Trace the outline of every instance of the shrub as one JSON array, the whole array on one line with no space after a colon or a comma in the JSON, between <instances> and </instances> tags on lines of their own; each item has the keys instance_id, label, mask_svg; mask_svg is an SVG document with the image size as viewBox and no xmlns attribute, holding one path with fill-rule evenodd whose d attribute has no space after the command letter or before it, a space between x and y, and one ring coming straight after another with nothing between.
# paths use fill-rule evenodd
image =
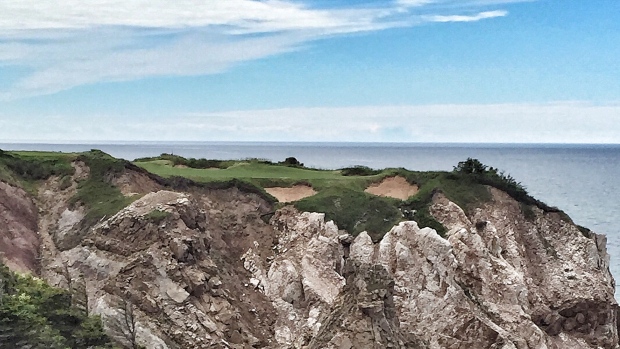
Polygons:
<instances>
[{"instance_id":1,"label":"shrub","mask_svg":"<svg viewBox=\"0 0 620 349\"><path fill-rule=\"evenodd\" d=\"M287 157L285 160L279 163L280 164L287 166L294 167L303 167L304 165L304 164L299 162L295 157Z\"/></svg>"},{"instance_id":2,"label":"shrub","mask_svg":"<svg viewBox=\"0 0 620 349\"><path fill-rule=\"evenodd\" d=\"M344 176L369 176L376 175L382 172L381 170L375 170L366 166L355 166L353 167L349 167L340 169L341 174Z\"/></svg>"},{"instance_id":3,"label":"shrub","mask_svg":"<svg viewBox=\"0 0 620 349\"><path fill-rule=\"evenodd\" d=\"M0 264L0 347L16 348L53 349L73 348L78 349L94 348L111 348L110 339L104 334L100 317L90 317L83 311L73 306L71 300L71 294L67 291L49 286L44 282L30 276L21 276L10 272L6 266Z\"/></svg>"},{"instance_id":4,"label":"shrub","mask_svg":"<svg viewBox=\"0 0 620 349\"><path fill-rule=\"evenodd\" d=\"M57 157L33 156L29 156L25 157L17 155L13 156L3 152L1 159L5 166L19 178L28 181L46 180L52 176L61 176L72 175L74 170L71 166L70 159L65 156L61 155Z\"/></svg>"},{"instance_id":5,"label":"shrub","mask_svg":"<svg viewBox=\"0 0 620 349\"><path fill-rule=\"evenodd\" d=\"M466 161L460 162L454 169L453 173L466 177L480 184L491 186L496 188L505 192L517 201L526 205L532 205L541 209L545 212L558 212L563 213L558 208L551 207L529 195L525 187L519 182L515 180L512 176L492 167L485 166L477 159L468 158Z\"/></svg>"}]
</instances>

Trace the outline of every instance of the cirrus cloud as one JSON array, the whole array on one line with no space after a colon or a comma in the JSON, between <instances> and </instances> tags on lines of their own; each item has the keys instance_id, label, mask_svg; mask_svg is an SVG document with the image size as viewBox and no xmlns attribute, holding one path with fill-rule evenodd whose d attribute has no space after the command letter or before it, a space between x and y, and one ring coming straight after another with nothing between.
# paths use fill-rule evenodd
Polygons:
<instances>
[{"instance_id":1,"label":"cirrus cloud","mask_svg":"<svg viewBox=\"0 0 620 349\"><path fill-rule=\"evenodd\" d=\"M5 0L0 3L0 69L18 68L21 73L8 87L0 91L0 99L11 99L54 93L77 86L101 82L132 80L155 76L182 76L216 74L223 72L241 62L250 61L305 48L310 42L340 35L418 25L428 22L478 21L508 15L504 10L476 11L489 6L489 1L458 8L444 6L446 1L404 0L377 5L324 8L312 7L309 1L304 2L288 0L175 0L99 0L87 2L80 0ZM520 0L505 1L501 3L524 1Z\"/></svg>"}]
</instances>

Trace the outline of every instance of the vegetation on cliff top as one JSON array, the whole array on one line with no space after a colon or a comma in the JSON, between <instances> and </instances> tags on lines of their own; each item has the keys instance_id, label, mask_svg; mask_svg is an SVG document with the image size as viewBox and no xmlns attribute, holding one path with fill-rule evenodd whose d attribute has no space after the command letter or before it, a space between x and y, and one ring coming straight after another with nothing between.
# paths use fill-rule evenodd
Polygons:
<instances>
[{"instance_id":1,"label":"vegetation on cliff top","mask_svg":"<svg viewBox=\"0 0 620 349\"><path fill-rule=\"evenodd\" d=\"M452 172L420 172L397 168L378 170L362 166L349 167L338 170L321 170L303 167L294 157L278 163L258 159L238 160L227 160L185 159L179 156L164 154L159 157L138 159L134 164L163 177L185 177L203 183L213 183L218 181L237 180L260 187L272 187L276 186L289 187L300 183L312 186L319 194L299 200L293 204L302 211L314 211L326 213L326 219L332 219L342 228L355 235L366 230L377 241L396 223L404 219L415 219L420 226L427 226L435 229L441 234L445 233L445 228L433 218L429 211L433 196L440 192L467 211L469 211L492 199L487 186L495 187L506 192L522 204L524 213L531 212L531 206L536 206L546 211L558 211L528 195L524 187L510 176L491 167L486 166L475 159L468 159L458 164ZM376 196L363 192L369 185L390 176L402 176L410 183L419 186L419 193L404 201Z\"/></svg>"},{"instance_id":2,"label":"vegetation on cliff top","mask_svg":"<svg viewBox=\"0 0 620 349\"><path fill-rule=\"evenodd\" d=\"M164 186L180 190L187 190L192 187L201 187L211 189L225 189L235 187L245 192L258 194L274 205L277 201L263 190L268 187L290 187L300 183L312 186L318 194L293 203L300 210L322 212L344 229L355 235L366 230L376 240L380 239L393 225L404 219L415 219L420 226L430 226L443 235L445 228L433 218L429 211L433 196L439 191L468 212L491 199L488 186L503 190L519 202L526 217L531 217L532 207L536 206L547 212L562 212L529 196L523 186L511 177L474 159L468 159L460 163L450 172L420 172L397 168L378 170L362 166L349 167L338 170L322 170L304 167L296 158L291 157L277 163L261 159L231 160L187 159L177 155L166 154L156 157L138 159L132 164L124 160L116 159L98 150L79 154L32 152L0 152L0 179L31 183L54 176L67 176L73 173L70 161L77 160L83 161L90 169L89 177L79 182L77 193L71 202L83 204L88 210L82 224L86 228L104 217L113 215L136 198L127 198L109 180L129 168L154 174ZM400 176L419 187L418 193L404 201L376 196L363 192L370 185L390 176Z\"/></svg>"},{"instance_id":3,"label":"vegetation on cliff top","mask_svg":"<svg viewBox=\"0 0 620 349\"><path fill-rule=\"evenodd\" d=\"M352 234L356 235L366 230L374 241L379 241L388 230L402 219L402 215L398 208L398 200L376 196L367 193L346 188L330 188L321 191L316 195L301 200L295 203L295 207L302 211L325 213L327 220L334 220L340 229L344 229Z\"/></svg>"},{"instance_id":4,"label":"vegetation on cliff top","mask_svg":"<svg viewBox=\"0 0 620 349\"><path fill-rule=\"evenodd\" d=\"M74 170L71 165L71 161L78 155L69 153L45 152L5 152L0 149L0 179L14 185L18 185L31 192L35 191L36 182L47 179L53 176L65 177L73 174Z\"/></svg>"},{"instance_id":5,"label":"vegetation on cliff top","mask_svg":"<svg viewBox=\"0 0 620 349\"><path fill-rule=\"evenodd\" d=\"M90 168L89 176L78 183L77 193L72 199L73 204L80 203L86 206L87 210L81 225L86 227L90 226L102 218L112 216L137 198L133 197L125 197L118 188L111 184L109 179L123 172L125 168L126 161L118 159L98 150L91 150L90 152L82 153L76 159L83 162Z\"/></svg>"}]
</instances>

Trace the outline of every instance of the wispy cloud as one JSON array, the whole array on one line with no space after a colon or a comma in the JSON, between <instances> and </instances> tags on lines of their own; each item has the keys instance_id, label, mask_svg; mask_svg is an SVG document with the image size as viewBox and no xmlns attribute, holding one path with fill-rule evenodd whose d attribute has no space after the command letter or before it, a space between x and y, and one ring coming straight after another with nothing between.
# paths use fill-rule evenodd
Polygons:
<instances>
[{"instance_id":1,"label":"wispy cloud","mask_svg":"<svg viewBox=\"0 0 620 349\"><path fill-rule=\"evenodd\" d=\"M441 15L425 16L425 19L432 22L439 22L443 23L448 22L473 22L491 18L502 17L508 15L508 11L499 10L494 11L487 11L478 13L474 15Z\"/></svg>"},{"instance_id":2,"label":"wispy cloud","mask_svg":"<svg viewBox=\"0 0 620 349\"><path fill-rule=\"evenodd\" d=\"M95 28L103 26L118 26L148 28L179 28L217 26L227 26L235 30L250 32L290 31L294 30L344 28L363 28L374 21L381 12L368 9L351 9L329 10L311 9L301 4L282 0L257 1L253 0L178 0L174 1L162 0L129 0L125 1L109 0L90 1L72 0L53 1L49 0L5 0L0 5L0 30L74 29L85 28Z\"/></svg>"},{"instance_id":3,"label":"wispy cloud","mask_svg":"<svg viewBox=\"0 0 620 349\"><path fill-rule=\"evenodd\" d=\"M338 8L313 8L299 1L283 0L175 0L103 0L93 1L71 0L2 0L0 4L0 66L17 66L28 72L20 77L6 91L0 91L0 98L8 99L56 92L85 84L101 82L130 80L153 76L201 75L220 73L240 62L255 60L300 49L310 42L336 35L383 30L389 28L417 25L427 22L473 21L508 15L502 10L475 12L476 8L489 5L487 1L466 8L434 7L449 0L399 0L387 3L382 7L377 6Z\"/></svg>"},{"instance_id":4,"label":"wispy cloud","mask_svg":"<svg viewBox=\"0 0 620 349\"><path fill-rule=\"evenodd\" d=\"M24 123L19 118L0 114L0 140L21 141L35 140L42 141L78 141L87 139L93 141L115 141L132 140L173 141L177 140L198 141L207 139L213 141L332 141L401 142L559 143L620 143L620 104L596 104L570 101L541 104L447 104L408 106L376 106L337 108L301 108L235 111L219 113L196 113L175 115L175 122L145 117L140 121L121 116L91 115L58 116L49 114L36 123Z\"/></svg>"}]
</instances>

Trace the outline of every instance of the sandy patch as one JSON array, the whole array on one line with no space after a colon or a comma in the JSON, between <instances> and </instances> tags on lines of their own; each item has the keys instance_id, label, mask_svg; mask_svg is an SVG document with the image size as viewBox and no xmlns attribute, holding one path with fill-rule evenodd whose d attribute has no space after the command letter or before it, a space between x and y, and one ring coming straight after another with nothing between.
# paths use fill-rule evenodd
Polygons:
<instances>
[{"instance_id":1,"label":"sandy patch","mask_svg":"<svg viewBox=\"0 0 620 349\"><path fill-rule=\"evenodd\" d=\"M292 187L278 187L264 188L268 193L278 199L279 202L291 202L300 200L314 195L318 193L311 187L307 185L296 185Z\"/></svg>"},{"instance_id":2,"label":"sandy patch","mask_svg":"<svg viewBox=\"0 0 620 349\"><path fill-rule=\"evenodd\" d=\"M382 180L381 182L370 185L364 192L379 196L390 197L402 200L405 200L411 196L415 195L419 189L417 185L413 185L407 182L406 178L400 176L388 177Z\"/></svg>"},{"instance_id":3,"label":"sandy patch","mask_svg":"<svg viewBox=\"0 0 620 349\"><path fill-rule=\"evenodd\" d=\"M189 168L188 166L180 164L172 166L175 168L180 168L182 169Z\"/></svg>"}]
</instances>

